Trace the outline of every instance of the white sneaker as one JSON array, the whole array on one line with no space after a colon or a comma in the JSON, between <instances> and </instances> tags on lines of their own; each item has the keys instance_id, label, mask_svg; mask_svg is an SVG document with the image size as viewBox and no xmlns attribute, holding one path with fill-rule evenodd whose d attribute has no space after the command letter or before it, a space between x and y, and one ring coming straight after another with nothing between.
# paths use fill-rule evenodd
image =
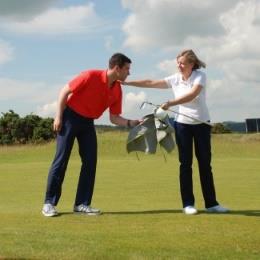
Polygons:
<instances>
[{"instance_id":1,"label":"white sneaker","mask_svg":"<svg viewBox=\"0 0 260 260\"><path fill-rule=\"evenodd\" d=\"M47 217L51 217L59 215L58 214L58 213L53 205L52 205L48 203L46 205L45 203L42 210L42 214Z\"/></svg>"},{"instance_id":2,"label":"white sneaker","mask_svg":"<svg viewBox=\"0 0 260 260\"><path fill-rule=\"evenodd\" d=\"M214 206L209 208L206 208L206 211L210 213L226 213L230 211L230 210L219 205Z\"/></svg>"},{"instance_id":3,"label":"white sneaker","mask_svg":"<svg viewBox=\"0 0 260 260\"><path fill-rule=\"evenodd\" d=\"M86 206L88 205L80 204L82 205L74 206L74 212L76 213L80 213L90 215L100 215L101 213L102 212L98 209L93 208L90 206Z\"/></svg>"},{"instance_id":4,"label":"white sneaker","mask_svg":"<svg viewBox=\"0 0 260 260\"><path fill-rule=\"evenodd\" d=\"M183 212L188 215L193 215L198 213L197 209L193 206L187 206L183 208Z\"/></svg>"}]
</instances>

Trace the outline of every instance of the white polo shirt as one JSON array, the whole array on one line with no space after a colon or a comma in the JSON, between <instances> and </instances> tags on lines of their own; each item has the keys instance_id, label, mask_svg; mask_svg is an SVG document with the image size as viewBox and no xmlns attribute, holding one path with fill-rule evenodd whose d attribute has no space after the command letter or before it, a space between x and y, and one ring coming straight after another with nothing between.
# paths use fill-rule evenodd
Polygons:
<instances>
[{"instance_id":1,"label":"white polo shirt","mask_svg":"<svg viewBox=\"0 0 260 260\"><path fill-rule=\"evenodd\" d=\"M198 70L194 70L188 80L186 81L182 79L182 76L179 72L164 79L167 84L169 88L172 88L175 98L181 97L189 92L194 85L198 85L203 86L198 96L191 101L187 103L181 104L178 107L178 112L185 114L203 121L209 121L210 117L206 103L206 74L203 72ZM200 122L184 116L176 114L175 120L178 122L188 124L199 124Z\"/></svg>"}]
</instances>

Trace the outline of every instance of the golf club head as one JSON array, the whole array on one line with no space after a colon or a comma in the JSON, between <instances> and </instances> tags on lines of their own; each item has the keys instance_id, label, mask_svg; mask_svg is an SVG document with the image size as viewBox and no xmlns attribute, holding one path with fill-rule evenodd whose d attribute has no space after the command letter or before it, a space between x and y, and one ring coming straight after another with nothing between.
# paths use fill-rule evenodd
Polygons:
<instances>
[{"instance_id":1,"label":"golf club head","mask_svg":"<svg viewBox=\"0 0 260 260\"><path fill-rule=\"evenodd\" d=\"M140 109L145 109L147 104L148 103L144 101L145 102L142 102L141 106L140 104Z\"/></svg>"},{"instance_id":2,"label":"golf club head","mask_svg":"<svg viewBox=\"0 0 260 260\"><path fill-rule=\"evenodd\" d=\"M150 102L146 101L145 101L141 104L140 109L142 109L146 108L146 105L149 105L155 107L159 107L159 105L156 105Z\"/></svg>"},{"instance_id":3,"label":"golf club head","mask_svg":"<svg viewBox=\"0 0 260 260\"><path fill-rule=\"evenodd\" d=\"M154 116L159 119L162 120L166 118L168 114L166 110L165 110L160 107L159 107L157 108L156 108L154 112Z\"/></svg>"}]
</instances>

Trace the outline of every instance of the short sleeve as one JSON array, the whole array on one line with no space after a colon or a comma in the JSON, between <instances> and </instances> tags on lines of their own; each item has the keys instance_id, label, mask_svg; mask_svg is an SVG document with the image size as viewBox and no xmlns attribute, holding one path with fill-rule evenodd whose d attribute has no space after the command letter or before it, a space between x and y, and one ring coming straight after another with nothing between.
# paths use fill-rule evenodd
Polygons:
<instances>
[{"instance_id":1,"label":"short sleeve","mask_svg":"<svg viewBox=\"0 0 260 260\"><path fill-rule=\"evenodd\" d=\"M206 85L206 74L202 72L199 72L196 76L193 83L195 85L199 85L203 87L207 86Z\"/></svg>"},{"instance_id":2,"label":"short sleeve","mask_svg":"<svg viewBox=\"0 0 260 260\"><path fill-rule=\"evenodd\" d=\"M90 75L88 71L86 71L81 73L69 82L69 87L71 91L75 93L75 92L79 91L82 87L87 85L90 77Z\"/></svg>"},{"instance_id":3,"label":"short sleeve","mask_svg":"<svg viewBox=\"0 0 260 260\"><path fill-rule=\"evenodd\" d=\"M168 87L168 88L172 88L173 85L176 85L176 75L175 74L164 78L164 80L166 83Z\"/></svg>"},{"instance_id":4,"label":"short sleeve","mask_svg":"<svg viewBox=\"0 0 260 260\"><path fill-rule=\"evenodd\" d=\"M122 112L122 90L120 84L119 84L116 98L115 102L111 105L110 104L109 111L110 113L114 115L120 115Z\"/></svg>"}]
</instances>

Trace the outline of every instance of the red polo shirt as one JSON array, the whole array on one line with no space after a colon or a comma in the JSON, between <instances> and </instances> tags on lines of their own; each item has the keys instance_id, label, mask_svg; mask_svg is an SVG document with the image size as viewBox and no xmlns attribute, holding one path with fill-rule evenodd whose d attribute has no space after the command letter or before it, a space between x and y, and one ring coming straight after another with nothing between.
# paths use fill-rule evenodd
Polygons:
<instances>
[{"instance_id":1,"label":"red polo shirt","mask_svg":"<svg viewBox=\"0 0 260 260\"><path fill-rule=\"evenodd\" d=\"M72 92L67 101L67 105L73 110L79 114L85 117L97 119L102 115L105 110L109 107L109 112L113 114L117 115L121 114L122 110L122 92L120 83L116 81L113 86L109 87L108 85L107 70L89 70L81 73L75 78L69 82L69 87Z\"/></svg>"}]
</instances>

